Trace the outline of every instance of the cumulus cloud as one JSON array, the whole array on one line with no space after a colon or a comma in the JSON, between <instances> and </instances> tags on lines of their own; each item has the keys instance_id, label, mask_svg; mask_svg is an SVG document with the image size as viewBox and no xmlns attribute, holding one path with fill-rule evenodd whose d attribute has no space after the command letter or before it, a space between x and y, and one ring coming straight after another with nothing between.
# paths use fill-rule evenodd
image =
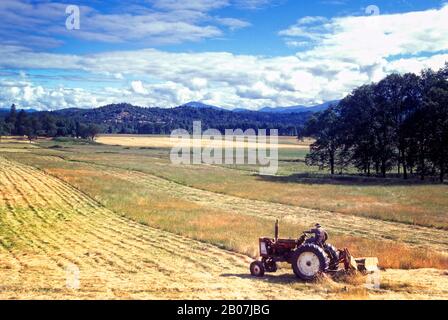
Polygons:
<instances>
[{"instance_id":1,"label":"cumulus cloud","mask_svg":"<svg viewBox=\"0 0 448 320\"><path fill-rule=\"evenodd\" d=\"M270 57L239 55L223 52L185 53L171 53L153 49L72 56L34 52L25 49L0 47L0 67L7 69L44 69L50 66L54 69L80 71L105 79L109 78L134 79L139 77L147 80L130 80L129 87L104 90L97 92L87 90L73 91L66 89L44 89L46 93L39 94L35 88L32 95L35 99L30 99L19 85L13 86L0 83L0 103L21 103L25 106L46 108L45 100L48 106L59 108L69 106L70 98L62 100L61 95L76 94L77 100L70 101L78 103L70 106L89 107L98 106L106 102L119 102L126 101L145 106L171 107L193 100L198 100L208 103L228 107L243 107L254 109L265 106L282 106L298 104L312 104L341 98L356 86L379 79L388 73L395 72L420 71L423 67L441 68L448 57L446 54L435 55L427 58L421 57L394 60L390 62L382 60L375 64L361 65L348 61L325 59L304 59L297 56ZM18 59L13 57L26 57L26 59ZM11 91L11 87L19 88ZM93 99L97 94L98 100Z\"/></svg>"},{"instance_id":2,"label":"cumulus cloud","mask_svg":"<svg viewBox=\"0 0 448 320\"><path fill-rule=\"evenodd\" d=\"M312 49L299 53L299 57L306 59L315 59L330 58L345 61L352 61L358 64L363 65L400 55L417 55L424 52L435 52L448 50L448 25L446 21L448 14L448 4L441 8L417 12L372 16L340 17L327 20L321 17L305 17L287 29L280 31L279 34L284 37L286 41L311 40L315 42Z\"/></svg>"},{"instance_id":3,"label":"cumulus cloud","mask_svg":"<svg viewBox=\"0 0 448 320\"><path fill-rule=\"evenodd\" d=\"M28 0L1 0L0 5L0 36L5 44L23 45L41 47L55 47L64 44L60 37L112 43L121 43L130 42L145 45L157 45L181 43L219 37L223 35L223 30L219 26L226 26L232 29L244 28L251 25L247 22L229 17L214 18L209 12L231 5L228 0L191 0L187 1L167 0L139 1L137 6L123 7L122 12L101 12L88 5L80 5L80 30L66 30L65 25L67 4L60 2L36 2Z\"/></svg>"},{"instance_id":4,"label":"cumulus cloud","mask_svg":"<svg viewBox=\"0 0 448 320\"><path fill-rule=\"evenodd\" d=\"M169 52L153 49L128 50L76 55L49 53L6 43L0 45L0 70L33 70L48 69L83 73L93 77L121 81L122 86L104 85L104 89L71 88L67 86L49 87L36 83L26 77L15 82L3 80L0 84L0 103L6 105L14 102L21 106L34 108L95 107L108 103L124 101L144 106L171 107L193 100L226 107L241 107L256 109L265 106L309 105L342 98L356 86L379 80L391 72L417 72L428 67L435 69L442 67L448 58L448 27L444 19L448 14L448 5L438 9L392 15L327 19L320 17L305 17L289 28L279 33L286 40L309 45L295 55L274 57L234 54L227 52ZM176 1L167 2L158 10L186 10L191 5L210 9L213 4L205 0L186 5ZM227 5L227 1L222 1L221 6ZM4 71L4 77L8 77L8 73Z\"/></svg>"},{"instance_id":5,"label":"cumulus cloud","mask_svg":"<svg viewBox=\"0 0 448 320\"><path fill-rule=\"evenodd\" d=\"M133 91L134 92L138 94L147 94L147 90L144 87L142 81L132 81L131 83L131 87Z\"/></svg>"},{"instance_id":6,"label":"cumulus cloud","mask_svg":"<svg viewBox=\"0 0 448 320\"><path fill-rule=\"evenodd\" d=\"M40 85L36 85L29 81L10 81L0 80L0 102L5 108L13 103L21 107L28 108L34 108L40 110L52 110L77 106L83 108L85 108L100 104L105 104L114 100L105 96L78 88L66 88L62 87L56 88L46 88Z\"/></svg>"}]
</instances>

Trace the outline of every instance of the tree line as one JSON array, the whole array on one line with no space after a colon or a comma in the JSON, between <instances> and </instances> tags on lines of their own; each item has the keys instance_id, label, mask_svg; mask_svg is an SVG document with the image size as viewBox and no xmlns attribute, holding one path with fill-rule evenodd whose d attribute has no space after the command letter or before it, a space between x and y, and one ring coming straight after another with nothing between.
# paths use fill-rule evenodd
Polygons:
<instances>
[{"instance_id":1,"label":"tree line","mask_svg":"<svg viewBox=\"0 0 448 320\"><path fill-rule=\"evenodd\" d=\"M43 112L29 113L24 110L17 111L16 107L13 103L8 114L7 112L4 116L0 115L0 140L2 136L25 136L31 141L35 139L39 136L49 137L66 136L93 140L100 130L98 126L93 124L85 124L75 120L63 117L59 117L47 112Z\"/></svg>"},{"instance_id":2,"label":"tree line","mask_svg":"<svg viewBox=\"0 0 448 320\"><path fill-rule=\"evenodd\" d=\"M448 63L440 71L425 70L419 75L411 73L389 75L380 82L362 86L354 90L337 105L313 116L299 133L299 137L310 136L316 139L306 160L307 165L318 165L321 169L328 168L332 174L339 173L355 168L359 173L369 176L373 174L384 177L392 171L406 179L411 175L417 175L423 180L429 176L437 176L443 183L448 169Z\"/></svg>"},{"instance_id":3,"label":"tree line","mask_svg":"<svg viewBox=\"0 0 448 320\"><path fill-rule=\"evenodd\" d=\"M51 111L33 112L17 111L14 104L9 112L2 116L0 111L0 135L25 135L31 138L37 136L44 136L48 137L65 136L87 138L92 138L98 133L139 134L158 134L169 135L174 129L185 129L192 132L193 121L202 121L203 130L214 128L224 133L226 129L278 129L280 135L296 136L300 128L311 116L311 112L307 112L288 114L275 114L250 111L236 112L206 108L197 108L186 106L174 108L143 108L123 103L115 104L93 109L79 109L73 108Z\"/></svg>"}]
</instances>

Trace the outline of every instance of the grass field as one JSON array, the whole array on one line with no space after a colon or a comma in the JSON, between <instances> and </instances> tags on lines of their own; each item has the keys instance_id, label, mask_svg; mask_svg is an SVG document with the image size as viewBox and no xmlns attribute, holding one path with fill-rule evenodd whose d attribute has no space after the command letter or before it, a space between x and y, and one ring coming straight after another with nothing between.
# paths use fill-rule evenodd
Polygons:
<instances>
[{"instance_id":1,"label":"grass field","mask_svg":"<svg viewBox=\"0 0 448 320\"><path fill-rule=\"evenodd\" d=\"M429 182L405 181L398 179L367 178L347 175L332 177L313 167L307 167L303 161L308 151L302 147L310 141L301 142L289 137L280 139L279 150L280 165L278 177L265 177L258 175L258 168L253 166L175 166L170 163L167 149L145 149L154 138L156 146L161 138L165 142L167 137L133 137L133 143L138 150L124 149L111 147L102 147L96 152L82 155L77 154L78 159L99 163L105 163L122 168L136 170L156 175L184 185L250 199L281 203L313 209L324 210L425 226L448 229L448 216L445 211L448 206L448 185L441 185ZM111 136L111 140L114 144L118 143L116 136ZM109 137L98 139L107 143ZM127 137L123 143L127 147ZM297 146L296 150L290 146Z\"/></svg>"},{"instance_id":2,"label":"grass field","mask_svg":"<svg viewBox=\"0 0 448 320\"><path fill-rule=\"evenodd\" d=\"M410 183L401 186L398 180L360 179L349 176L331 179L314 168L307 168L302 162L307 150L292 139L283 139L280 150L280 171L278 176L267 178L259 176L254 166L180 166L169 163L167 146L160 146L161 137L126 137L121 147L115 135L111 146L63 139L53 141L41 140L31 145L12 140L0 142L1 240L1 267L11 280L1 287L0 297L85 297L152 298L157 297L180 298L263 298L307 297L312 298L347 298L352 296L388 298L419 297L445 297L448 293L447 278L443 270L448 268L448 234L443 229L448 226L446 214L448 189L446 185ZM327 227L332 241L339 247L348 246L355 255L379 256L382 267L398 269L432 268L409 271L391 270L382 273L382 290L368 293L360 283L349 285L328 280L318 286L296 282L288 268L265 280L254 280L247 276L247 264L256 254L258 236L272 234L273 221L278 218L281 222L281 236L294 237L317 221ZM67 292L64 286L64 270L68 264L80 265L83 286L81 290ZM194 275L190 285L178 265L186 265ZM137 289L130 289L135 281L142 283ZM169 248L179 245L179 251L165 248L164 240ZM207 283L208 290L198 290ZM152 146L151 139L159 139ZM132 138L132 147L127 141Z\"/></svg>"}]
</instances>

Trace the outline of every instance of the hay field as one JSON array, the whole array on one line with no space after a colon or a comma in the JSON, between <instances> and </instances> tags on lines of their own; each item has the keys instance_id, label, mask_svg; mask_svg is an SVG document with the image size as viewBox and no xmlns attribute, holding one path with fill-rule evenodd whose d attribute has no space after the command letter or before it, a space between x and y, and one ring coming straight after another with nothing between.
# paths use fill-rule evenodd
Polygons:
<instances>
[{"instance_id":1,"label":"hay field","mask_svg":"<svg viewBox=\"0 0 448 320\"><path fill-rule=\"evenodd\" d=\"M370 178L348 175L330 177L325 171L321 171L316 167L305 166L304 159L309 150L303 149L279 148L279 169L276 177L259 176L259 167L251 165L229 165L221 166L175 165L170 163L169 148L156 147L160 137L153 137L156 141L152 147L125 147L104 145L72 147L76 155L70 155L73 159L149 173L174 182L196 188L235 196L241 198L285 204L303 208L334 212L408 224L448 230L448 184L442 185L428 181L411 180L405 181L399 178ZM151 145L151 136L132 136L138 145L144 144ZM281 146L298 143L297 139L281 137ZM303 141L304 146L311 141ZM58 144L45 144L50 147ZM129 136L122 138L128 140Z\"/></svg>"},{"instance_id":2,"label":"hay field","mask_svg":"<svg viewBox=\"0 0 448 320\"><path fill-rule=\"evenodd\" d=\"M25 153L22 145L0 144L0 298L26 299L43 298L105 298L109 299L160 298L176 299L180 298L245 299L249 298L332 299L358 298L400 299L405 298L448 299L447 255L448 239L444 230L307 208L273 201L258 200L191 186L166 178L162 173L175 172L183 178L205 172L219 176L220 171L251 176L245 170L222 168L173 167L166 163L166 150L106 146L55 141L39 143ZM273 220L281 218L281 235L293 237L317 220L325 225L338 246L346 245L359 254L381 254L380 262L389 269L381 273L381 289L376 291L365 290L363 283L340 283L327 279L315 284L305 284L297 281L287 267L261 280L248 277L248 264L255 253L258 236L271 235ZM78 290L67 288L67 269L74 266L80 269L80 286ZM151 165L147 171L134 167L138 163L143 166Z\"/></svg>"},{"instance_id":3,"label":"hay field","mask_svg":"<svg viewBox=\"0 0 448 320\"><path fill-rule=\"evenodd\" d=\"M198 146L203 147L243 148L249 148L256 149L260 146L267 148L269 147L269 138L267 144L248 143L250 142L229 141L224 139L220 140L194 139L193 138L187 139L172 139L168 136L146 135L137 136L133 135L101 135L95 140L99 143L110 145L117 145L129 147L141 147L164 148L170 148L176 145L181 146L189 147ZM309 150L310 139L302 142L298 141L293 137L279 137L278 149Z\"/></svg>"},{"instance_id":4,"label":"hay field","mask_svg":"<svg viewBox=\"0 0 448 320\"><path fill-rule=\"evenodd\" d=\"M1 227L0 276L1 280L0 298L137 298L154 299L167 298L256 299L261 298L272 299L280 289L291 296L316 298L320 296L311 292L304 294L288 286L277 285L244 277L247 272L248 257L222 250L216 247L142 225L113 213L69 185L36 169L0 158L0 207ZM67 275L73 265L79 268L80 290L66 287Z\"/></svg>"}]
</instances>

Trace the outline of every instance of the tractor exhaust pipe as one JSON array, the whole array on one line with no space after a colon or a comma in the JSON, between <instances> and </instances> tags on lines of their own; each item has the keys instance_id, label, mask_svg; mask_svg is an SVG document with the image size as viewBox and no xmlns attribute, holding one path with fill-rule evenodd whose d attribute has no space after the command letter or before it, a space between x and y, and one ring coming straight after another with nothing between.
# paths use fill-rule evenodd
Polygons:
<instances>
[{"instance_id":1,"label":"tractor exhaust pipe","mask_svg":"<svg viewBox=\"0 0 448 320\"><path fill-rule=\"evenodd\" d=\"M275 242L279 241L278 240L279 234L279 226L278 219L277 219L275 224L275 228L274 232L275 236L274 239L275 237Z\"/></svg>"}]
</instances>

